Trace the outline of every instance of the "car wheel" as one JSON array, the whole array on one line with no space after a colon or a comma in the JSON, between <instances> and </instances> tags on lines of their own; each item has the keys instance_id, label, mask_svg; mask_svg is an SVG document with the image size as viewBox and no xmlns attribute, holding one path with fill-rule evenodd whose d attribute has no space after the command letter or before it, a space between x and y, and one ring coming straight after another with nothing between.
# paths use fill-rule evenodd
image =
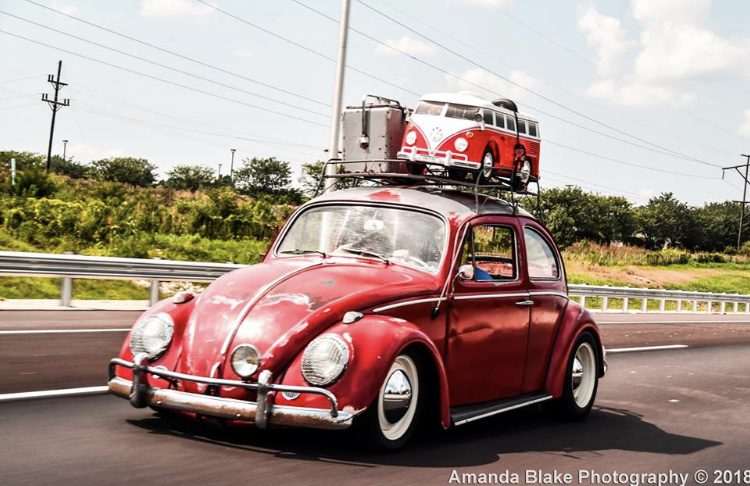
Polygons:
<instances>
[{"instance_id":1,"label":"car wheel","mask_svg":"<svg viewBox=\"0 0 750 486\"><path fill-rule=\"evenodd\" d=\"M480 170L481 177L484 179L489 179L492 175L495 161L494 156L491 149L487 148L484 153L482 159L482 164Z\"/></svg>"},{"instance_id":2,"label":"car wheel","mask_svg":"<svg viewBox=\"0 0 750 486\"><path fill-rule=\"evenodd\" d=\"M420 373L418 365L413 358L406 354L401 354L394 360L389 370L376 398L355 424L356 431L367 447L379 450L395 450L404 446L413 434L417 426L420 413L421 396L420 391Z\"/></svg>"},{"instance_id":3,"label":"car wheel","mask_svg":"<svg viewBox=\"0 0 750 486\"><path fill-rule=\"evenodd\" d=\"M525 159L516 174L515 179L512 183L514 191L523 192L527 190L528 184L530 179L531 167L531 162L527 159Z\"/></svg>"},{"instance_id":4,"label":"car wheel","mask_svg":"<svg viewBox=\"0 0 750 486\"><path fill-rule=\"evenodd\" d=\"M543 404L546 411L557 417L569 420L579 420L584 418L589 412L594 402L598 386L599 371L595 340L589 332L584 332L578 339L568 360L563 395L558 399L546 402Z\"/></svg>"}]
</instances>

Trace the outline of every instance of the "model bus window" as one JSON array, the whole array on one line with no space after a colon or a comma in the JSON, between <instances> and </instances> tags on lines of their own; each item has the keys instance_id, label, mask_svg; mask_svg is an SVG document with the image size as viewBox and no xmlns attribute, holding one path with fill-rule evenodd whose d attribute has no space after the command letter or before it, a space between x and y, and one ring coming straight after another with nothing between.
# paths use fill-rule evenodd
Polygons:
<instances>
[{"instance_id":1,"label":"model bus window","mask_svg":"<svg viewBox=\"0 0 750 486\"><path fill-rule=\"evenodd\" d=\"M418 105L415 111L415 114L423 114L428 115L439 116L442 114L444 103L435 102L427 101L421 101Z\"/></svg>"},{"instance_id":2,"label":"model bus window","mask_svg":"<svg viewBox=\"0 0 750 486\"><path fill-rule=\"evenodd\" d=\"M521 134L525 134L527 133L526 126L526 121L524 120L518 120L518 132Z\"/></svg>"},{"instance_id":3,"label":"model bus window","mask_svg":"<svg viewBox=\"0 0 750 486\"><path fill-rule=\"evenodd\" d=\"M539 136L538 133L537 123L535 122L530 121L528 122L529 134L530 136L537 137Z\"/></svg>"},{"instance_id":4,"label":"model bus window","mask_svg":"<svg viewBox=\"0 0 750 486\"><path fill-rule=\"evenodd\" d=\"M506 128L511 131L515 131L515 122L514 118L510 116L506 116Z\"/></svg>"},{"instance_id":5,"label":"model bus window","mask_svg":"<svg viewBox=\"0 0 750 486\"><path fill-rule=\"evenodd\" d=\"M503 115L499 113L495 113L495 118L496 122L495 125L499 128L504 129L505 127L505 122L504 117Z\"/></svg>"},{"instance_id":6,"label":"model bus window","mask_svg":"<svg viewBox=\"0 0 750 486\"><path fill-rule=\"evenodd\" d=\"M484 122L485 124L494 126L495 124L494 117L494 112L485 109L483 113Z\"/></svg>"},{"instance_id":7,"label":"model bus window","mask_svg":"<svg viewBox=\"0 0 750 486\"><path fill-rule=\"evenodd\" d=\"M479 107L455 104L448 104L447 110L445 115L446 117L463 119L472 120L472 122L480 111Z\"/></svg>"}]
</instances>

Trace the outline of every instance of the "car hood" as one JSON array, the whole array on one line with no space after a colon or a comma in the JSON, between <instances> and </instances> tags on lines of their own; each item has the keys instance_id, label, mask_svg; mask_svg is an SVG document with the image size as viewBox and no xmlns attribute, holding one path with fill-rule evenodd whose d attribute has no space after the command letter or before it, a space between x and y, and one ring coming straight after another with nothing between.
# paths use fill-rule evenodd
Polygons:
<instances>
[{"instance_id":1,"label":"car hood","mask_svg":"<svg viewBox=\"0 0 750 486\"><path fill-rule=\"evenodd\" d=\"M316 336L342 318L345 312L364 309L398 299L437 293L440 289L438 279L434 276L398 265L349 259L332 259L286 258L256 265L229 273L212 283L199 298L189 319L177 368L181 372L204 376L236 378L229 364L231 351L239 344L248 343L254 345L263 356L260 370L269 369L276 375Z\"/></svg>"}]
</instances>

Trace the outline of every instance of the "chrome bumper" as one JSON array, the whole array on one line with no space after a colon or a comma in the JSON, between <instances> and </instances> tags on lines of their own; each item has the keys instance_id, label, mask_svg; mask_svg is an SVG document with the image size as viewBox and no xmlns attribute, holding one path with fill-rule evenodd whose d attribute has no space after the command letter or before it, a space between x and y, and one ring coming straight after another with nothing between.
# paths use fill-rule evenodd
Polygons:
<instances>
[{"instance_id":1,"label":"chrome bumper","mask_svg":"<svg viewBox=\"0 0 750 486\"><path fill-rule=\"evenodd\" d=\"M169 371L161 367L147 367L145 356L139 355L131 362L117 358L110 360L108 386L110 391L116 395L129 400L134 407L141 408L149 406L154 408L188 412L215 417L252 422L262 429L273 425L306 427L330 429L344 429L349 427L356 413L339 410L336 398L331 392L322 388L280 385L270 383L272 375L268 370L261 372L258 383L202 377ZM184 392L176 390L151 387L148 381L148 374L171 380L189 381L208 385L237 387L257 391L257 398L255 402ZM325 409L274 405L269 398L269 391L315 394L326 397L330 403L330 409ZM114 375L117 365L133 369L133 382Z\"/></svg>"},{"instance_id":2,"label":"chrome bumper","mask_svg":"<svg viewBox=\"0 0 750 486\"><path fill-rule=\"evenodd\" d=\"M450 167L459 167L477 170L481 167L481 163L470 161L466 155L461 153L456 153L449 151L436 151L430 152L426 149L414 147L403 147L397 154L397 158L420 162L438 164Z\"/></svg>"}]
</instances>

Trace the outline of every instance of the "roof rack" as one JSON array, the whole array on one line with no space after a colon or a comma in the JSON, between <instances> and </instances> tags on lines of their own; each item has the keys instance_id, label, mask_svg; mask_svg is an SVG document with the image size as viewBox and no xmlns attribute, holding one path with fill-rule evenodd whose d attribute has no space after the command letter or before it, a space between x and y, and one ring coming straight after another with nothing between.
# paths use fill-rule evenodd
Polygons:
<instances>
[{"instance_id":1,"label":"roof rack","mask_svg":"<svg viewBox=\"0 0 750 486\"><path fill-rule=\"evenodd\" d=\"M536 191L518 190L512 183L516 175L514 170L509 177L493 174L489 178L477 173L474 181L460 180L448 176L448 167L441 164L395 159L372 159L352 160L330 159L324 165L315 196L325 192L335 186L337 182L345 180L355 181L355 183L370 182L377 186L409 186L464 189L474 194L476 204L478 209L480 196L497 197L504 193L509 193L511 204L517 214L518 208L517 196L535 196L537 200L537 208L541 208L539 181L531 181L536 187ZM413 174L407 167L422 167L421 173ZM335 166L335 171L331 174L327 173L330 166ZM328 179L331 183L327 184Z\"/></svg>"}]
</instances>

